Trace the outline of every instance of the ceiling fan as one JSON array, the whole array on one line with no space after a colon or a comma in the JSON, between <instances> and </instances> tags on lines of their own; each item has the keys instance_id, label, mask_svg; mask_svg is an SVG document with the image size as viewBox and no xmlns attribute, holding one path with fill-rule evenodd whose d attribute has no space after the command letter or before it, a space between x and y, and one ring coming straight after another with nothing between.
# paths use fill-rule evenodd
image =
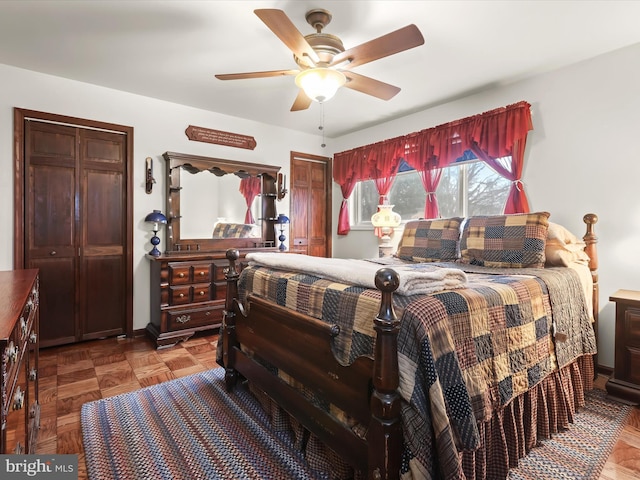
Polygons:
<instances>
[{"instance_id":1,"label":"ceiling fan","mask_svg":"<svg viewBox=\"0 0 640 480\"><path fill-rule=\"evenodd\" d=\"M292 52L299 69L240 73L214 75L221 80L231 80L296 75L296 84L301 87L290 111L297 111L307 109L313 100L321 103L330 99L341 86L346 87L388 101L400 91L398 87L352 72L352 68L416 47L424 43L424 39L418 28L412 24L352 48L345 50L342 41L337 36L321 32L333 17L328 11L320 9L311 10L304 15L307 21L317 32L303 36L283 11L276 9L259 9L254 12Z\"/></svg>"}]
</instances>

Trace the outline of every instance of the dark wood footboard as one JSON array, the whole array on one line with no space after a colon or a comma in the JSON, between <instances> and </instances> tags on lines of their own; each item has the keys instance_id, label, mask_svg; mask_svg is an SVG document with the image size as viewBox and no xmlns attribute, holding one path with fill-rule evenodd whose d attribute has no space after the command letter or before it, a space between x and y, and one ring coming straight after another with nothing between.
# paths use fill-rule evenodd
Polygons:
<instances>
[{"instance_id":1,"label":"dark wood footboard","mask_svg":"<svg viewBox=\"0 0 640 480\"><path fill-rule=\"evenodd\" d=\"M358 470L367 472L370 479L393 479L399 476L402 439L400 416L400 400L396 391L399 384L397 352L397 338L399 323L392 306L392 296L399 284L398 276L393 270L386 268L378 271L375 281L382 294L380 310L375 320L376 340L374 358L361 357L348 366L341 365L335 358L331 349L331 339L340 333L339 327L298 313L250 295L243 306L238 302L237 269L238 251L233 249L226 252L231 266L227 275L226 309L221 330L226 383L228 389L232 389L241 376L263 391L327 445ZM327 412L311 404L300 393L266 367L264 362L280 369L364 425L368 425L367 439L361 438Z\"/></svg>"}]
</instances>

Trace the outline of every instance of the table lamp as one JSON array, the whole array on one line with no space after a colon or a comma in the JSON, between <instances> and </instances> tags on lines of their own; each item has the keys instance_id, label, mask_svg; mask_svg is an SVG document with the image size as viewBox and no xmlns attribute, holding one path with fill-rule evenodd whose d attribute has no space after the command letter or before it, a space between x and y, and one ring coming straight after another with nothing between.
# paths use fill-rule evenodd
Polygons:
<instances>
[{"instance_id":1,"label":"table lamp","mask_svg":"<svg viewBox=\"0 0 640 480\"><path fill-rule=\"evenodd\" d=\"M159 230L159 223L167 224L167 220L166 215L162 214L160 210L154 210L145 217L145 222L152 223L153 236L150 241L153 246L152 250L148 254L157 257L161 255L160 251L157 247L160 243L160 238L156 235Z\"/></svg>"},{"instance_id":2,"label":"table lamp","mask_svg":"<svg viewBox=\"0 0 640 480\"><path fill-rule=\"evenodd\" d=\"M379 246L379 257L386 257L391 256L393 248L391 240L391 235L393 232L393 228L398 227L401 223L401 216L397 213L393 211L393 205L378 205L378 211L370 218L373 226L380 229L381 234Z\"/></svg>"},{"instance_id":3,"label":"table lamp","mask_svg":"<svg viewBox=\"0 0 640 480\"><path fill-rule=\"evenodd\" d=\"M278 239L280 241L279 250L284 252L287 248L285 244L286 237L284 234L285 225L290 223L289 218L283 214L279 214L275 223L279 226L280 234Z\"/></svg>"}]
</instances>

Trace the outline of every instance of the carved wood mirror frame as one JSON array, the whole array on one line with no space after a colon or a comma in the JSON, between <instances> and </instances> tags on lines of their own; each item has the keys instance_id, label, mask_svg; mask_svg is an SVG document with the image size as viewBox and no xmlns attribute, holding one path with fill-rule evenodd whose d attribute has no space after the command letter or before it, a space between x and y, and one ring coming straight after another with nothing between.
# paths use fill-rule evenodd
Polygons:
<instances>
[{"instance_id":1,"label":"carved wood mirror frame","mask_svg":"<svg viewBox=\"0 0 640 480\"><path fill-rule=\"evenodd\" d=\"M274 225L277 215L275 201L277 196L276 185L276 179L280 166L274 166L172 152L165 152L163 156L165 160L166 180L166 204L167 228L166 249L167 253L188 253L222 251L231 248L252 248L275 247L275 232ZM233 238L215 239L211 238L191 239L180 238L180 195L181 189L180 180L182 168L193 173L208 171L217 177L227 174L235 174L241 177L245 175L258 176L262 177L261 208L261 237L247 238Z\"/></svg>"}]
</instances>

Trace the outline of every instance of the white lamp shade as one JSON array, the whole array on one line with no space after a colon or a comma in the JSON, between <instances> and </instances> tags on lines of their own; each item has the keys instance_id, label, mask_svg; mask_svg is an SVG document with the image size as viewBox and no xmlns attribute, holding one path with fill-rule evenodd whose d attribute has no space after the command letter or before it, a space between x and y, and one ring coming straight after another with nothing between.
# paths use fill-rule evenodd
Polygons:
<instances>
[{"instance_id":1,"label":"white lamp shade","mask_svg":"<svg viewBox=\"0 0 640 480\"><path fill-rule=\"evenodd\" d=\"M311 99L320 103L324 102L332 98L340 87L344 85L346 81L345 75L338 71L333 69L320 67L308 69L301 72L295 78L296 85L304 90L305 94Z\"/></svg>"},{"instance_id":2,"label":"white lamp shade","mask_svg":"<svg viewBox=\"0 0 640 480\"><path fill-rule=\"evenodd\" d=\"M371 221L374 227L381 227L379 228L389 227L391 228L399 226L401 223L401 216L397 213L393 211L393 205L379 205L378 207L379 211L377 212L371 217Z\"/></svg>"}]
</instances>

